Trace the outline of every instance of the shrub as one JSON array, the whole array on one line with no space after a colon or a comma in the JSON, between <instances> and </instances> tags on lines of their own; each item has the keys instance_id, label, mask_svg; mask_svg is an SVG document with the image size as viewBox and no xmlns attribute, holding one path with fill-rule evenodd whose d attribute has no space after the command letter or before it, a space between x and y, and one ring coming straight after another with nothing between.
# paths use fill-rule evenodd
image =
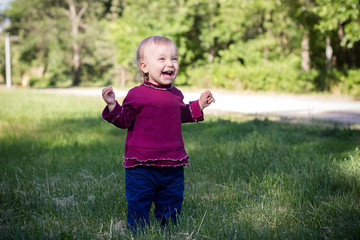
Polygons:
<instances>
[{"instance_id":1,"label":"shrub","mask_svg":"<svg viewBox=\"0 0 360 240\"><path fill-rule=\"evenodd\" d=\"M353 69L355 70L350 70L345 74L340 77L340 85L339 83L340 92L347 95L359 97L360 95L360 70L358 69Z\"/></svg>"},{"instance_id":2,"label":"shrub","mask_svg":"<svg viewBox=\"0 0 360 240\"><path fill-rule=\"evenodd\" d=\"M42 77L30 77L29 83L30 87L41 88L45 88L51 86L51 82L48 78Z\"/></svg>"},{"instance_id":3,"label":"shrub","mask_svg":"<svg viewBox=\"0 0 360 240\"><path fill-rule=\"evenodd\" d=\"M235 62L227 64L220 63L216 63L195 67L188 70L189 83L199 86L206 87L211 86L234 90L274 91L300 93L305 91L308 92L315 90L313 80L317 75L316 71L305 73L301 71L290 61L289 63L273 62L261 65L254 65L244 66L239 62Z\"/></svg>"},{"instance_id":4,"label":"shrub","mask_svg":"<svg viewBox=\"0 0 360 240\"><path fill-rule=\"evenodd\" d=\"M297 59L289 57L288 61L270 62L265 64L249 65L243 65L237 61L230 63L214 63L189 67L187 73L186 83L190 85L201 87L217 87L232 90L272 91L279 92L301 93L320 92L327 92L331 93L338 92L345 95L360 97L360 70L354 70L342 71L334 69L326 71L312 70L305 72L299 68ZM186 81L182 78L182 83Z\"/></svg>"}]
</instances>

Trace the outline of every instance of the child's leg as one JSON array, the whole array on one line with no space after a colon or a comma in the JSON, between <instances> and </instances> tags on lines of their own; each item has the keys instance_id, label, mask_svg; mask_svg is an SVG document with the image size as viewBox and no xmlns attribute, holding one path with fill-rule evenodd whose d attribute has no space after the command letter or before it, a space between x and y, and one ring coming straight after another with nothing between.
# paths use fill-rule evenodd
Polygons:
<instances>
[{"instance_id":1,"label":"child's leg","mask_svg":"<svg viewBox=\"0 0 360 240\"><path fill-rule=\"evenodd\" d=\"M166 225L167 222L170 218L175 225L177 221L177 218L180 213L183 200L184 186L184 172L183 167L177 167L175 168L162 168L160 173L161 179L155 193L154 199L155 207L154 216L160 221L162 225Z\"/></svg>"},{"instance_id":2,"label":"child's leg","mask_svg":"<svg viewBox=\"0 0 360 240\"><path fill-rule=\"evenodd\" d=\"M126 196L128 204L127 223L128 228L136 232L136 225L142 227L149 222L149 213L153 199L154 195L154 185L149 174L148 169L140 167L135 168L127 169L125 171Z\"/></svg>"}]
</instances>

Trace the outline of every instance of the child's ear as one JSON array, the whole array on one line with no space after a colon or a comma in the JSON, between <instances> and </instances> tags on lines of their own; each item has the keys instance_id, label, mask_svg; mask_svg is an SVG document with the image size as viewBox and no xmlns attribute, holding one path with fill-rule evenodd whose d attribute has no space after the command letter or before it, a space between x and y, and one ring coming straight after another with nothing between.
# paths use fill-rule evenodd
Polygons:
<instances>
[{"instance_id":1,"label":"child's ear","mask_svg":"<svg viewBox=\"0 0 360 240\"><path fill-rule=\"evenodd\" d=\"M148 71L147 66L145 62L141 61L139 65L140 65L140 68L142 72L146 74L147 72L148 74Z\"/></svg>"}]
</instances>

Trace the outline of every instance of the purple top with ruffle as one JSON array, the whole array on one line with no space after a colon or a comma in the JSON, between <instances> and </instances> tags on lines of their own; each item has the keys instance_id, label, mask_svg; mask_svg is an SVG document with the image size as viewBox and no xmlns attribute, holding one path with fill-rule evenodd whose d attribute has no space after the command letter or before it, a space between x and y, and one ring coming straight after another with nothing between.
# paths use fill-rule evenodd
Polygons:
<instances>
[{"instance_id":1,"label":"purple top with ruffle","mask_svg":"<svg viewBox=\"0 0 360 240\"><path fill-rule=\"evenodd\" d=\"M124 161L123 166L129 168L139 166L170 167L184 166L189 165L188 159L189 157L186 153L182 136L181 127L181 123L204 121L203 114L200 108L198 100L187 104L183 104L183 93L172 85L164 86L159 86L149 82L145 82L139 86L132 88L128 93L123 102L122 106L117 103L115 107L110 113L107 106L103 111L102 116L105 120L122 129L128 129L125 145Z\"/></svg>"}]
</instances>

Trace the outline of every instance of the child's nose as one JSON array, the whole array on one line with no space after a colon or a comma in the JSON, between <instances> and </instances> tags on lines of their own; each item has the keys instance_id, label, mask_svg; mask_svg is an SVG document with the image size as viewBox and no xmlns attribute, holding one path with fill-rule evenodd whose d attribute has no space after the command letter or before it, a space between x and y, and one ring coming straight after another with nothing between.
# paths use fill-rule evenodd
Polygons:
<instances>
[{"instance_id":1,"label":"child's nose","mask_svg":"<svg viewBox=\"0 0 360 240\"><path fill-rule=\"evenodd\" d=\"M173 63L171 59L169 59L166 61L166 65L169 66L173 66Z\"/></svg>"}]
</instances>

